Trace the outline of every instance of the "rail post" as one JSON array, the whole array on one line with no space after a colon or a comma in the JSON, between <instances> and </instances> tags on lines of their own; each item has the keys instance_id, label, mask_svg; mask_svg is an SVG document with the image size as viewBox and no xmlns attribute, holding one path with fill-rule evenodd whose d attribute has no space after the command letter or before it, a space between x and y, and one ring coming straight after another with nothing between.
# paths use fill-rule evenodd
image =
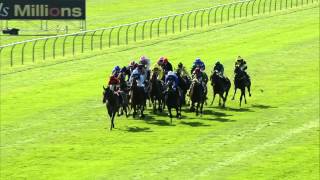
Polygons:
<instances>
[{"instance_id":1,"label":"rail post","mask_svg":"<svg viewBox=\"0 0 320 180\"><path fill-rule=\"evenodd\" d=\"M257 0L254 0L252 6L252 17L254 14L254 9L256 1Z\"/></svg>"},{"instance_id":2,"label":"rail post","mask_svg":"<svg viewBox=\"0 0 320 180\"><path fill-rule=\"evenodd\" d=\"M245 17L249 16L248 15L248 9L250 2L253 2L251 1L247 1L246 8Z\"/></svg>"},{"instance_id":3,"label":"rail post","mask_svg":"<svg viewBox=\"0 0 320 180\"><path fill-rule=\"evenodd\" d=\"M117 44L119 47L120 43L120 32L123 26L121 26L118 28L117 35Z\"/></svg>"},{"instance_id":4,"label":"rail post","mask_svg":"<svg viewBox=\"0 0 320 180\"><path fill-rule=\"evenodd\" d=\"M139 24L140 23L136 23L135 27L134 28L134 39L135 43L137 39L136 36L137 32L137 28Z\"/></svg>"},{"instance_id":5,"label":"rail post","mask_svg":"<svg viewBox=\"0 0 320 180\"><path fill-rule=\"evenodd\" d=\"M197 16L199 12L199 10L195 12L194 23L194 28L196 28L197 24Z\"/></svg>"},{"instance_id":6,"label":"rail post","mask_svg":"<svg viewBox=\"0 0 320 180\"><path fill-rule=\"evenodd\" d=\"M58 38L59 37L56 37L53 43L53 59L55 59L56 51L55 53L56 46L56 42Z\"/></svg>"},{"instance_id":7,"label":"rail post","mask_svg":"<svg viewBox=\"0 0 320 180\"><path fill-rule=\"evenodd\" d=\"M72 51L73 57L75 54L75 41L78 35L77 33L73 38ZM101 43L102 43L102 42L101 41Z\"/></svg>"},{"instance_id":8,"label":"rail post","mask_svg":"<svg viewBox=\"0 0 320 180\"><path fill-rule=\"evenodd\" d=\"M109 33L109 49L111 46L111 39L112 31L115 29L113 28L112 27Z\"/></svg>"},{"instance_id":9,"label":"rail post","mask_svg":"<svg viewBox=\"0 0 320 180\"><path fill-rule=\"evenodd\" d=\"M43 60L47 59L46 58L46 44L48 40L49 39L46 39L43 46Z\"/></svg>"},{"instance_id":10,"label":"rail post","mask_svg":"<svg viewBox=\"0 0 320 180\"><path fill-rule=\"evenodd\" d=\"M144 40L144 36L145 32L144 34L145 30L145 26L148 21L144 21L142 28L142 40Z\"/></svg>"},{"instance_id":11,"label":"rail post","mask_svg":"<svg viewBox=\"0 0 320 180\"><path fill-rule=\"evenodd\" d=\"M155 21L155 19L151 21L150 28L150 32L149 30L150 34L150 39L152 39L153 27L153 25Z\"/></svg>"},{"instance_id":12,"label":"rail post","mask_svg":"<svg viewBox=\"0 0 320 180\"><path fill-rule=\"evenodd\" d=\"M261 0L259 0L258 7L258 16L260 13L260 8Z\"/></svg>"},{"instance_id":13,"label":"rail post","mask_svg":"<svg viewBox=\"0 0 320 180\"><path fill-rule=\"evenodd\" d=\"M203 11L202 9L201 20L201 27L203 27L203 17L206 10L205 8Z\"/></svg>"},{"instance_id":14,"label":"rail post","mask_svg":"<svg viewBox=\"0 0 320 180\"><path fill-rule=\"evenodd\" d=\"M84 51L84 39L86 35L86 32L84 32L82 36L81 45L81 53L85 52Z\"/></svg>"},{"instance_id":15,"label":"rail post","mask_svg":"<svg viewBox=\"0 0 320 180\"><path fill-rule=\"evenodd\" d=\"M65 55L65 47L66 41L68 37L69 36L65 36L64 40L63 41L63 58Z\"/></svg>"},{"instance_id":16,"label":"rail post","mask_svg":"<svg viewBox=\"0 0 320 180\"><path fill-rule=\"evenodd\" d=\"M100 50L102 50L103 44L103 35L105 31L105 29L103 29L100 35Z\"/></svg>"},{"instance_id":17,"label":"rail post","mask_svg":"<svg viewBox=\"0 0 320 180\"><path fill-rule=\"evenodd\" d=\"M97 30L93 32L91 36L91 51L93 51L94 47L93 43L94 39L94 36L97 31Z\"/></svg>"},{"instance_id":18,"label":"rail post","mask_svg":"<svg viewBox=\"0 0 320 180\"><path fill-rule=\"evenodd\" d=\"M23 66L24 62L24 50L27 43L26 42L23 44L22 51L21 63Z\"/></svg>"},{"instance_id":19,"label":"rail post","mask_svg":"<svg viewBox=\"0 0 320 180\"><path fill-rule=\"evenodd\" d=\"M234 19L236 19L236 10L239 3L235 3L233 15L234 15L233 18Z\"/></svg>"},{"instance_id":20,"label":"rail post","mask_svg":"<svg viewBox=\"0 0 320 180\"><path fill-rule=\"evenodd\" d=\"M166 18L165 25L165 35L167 35L168 27L168 21L170 18L170 16Z\"/></svg>"},{"instance_id":21,"label":"rail post","mask_svg":"<svg viewBox=\"0 0 320 180\"><path fill-rule=\"evenodd\" d=\"M270 0L269 7L269 13L271 13L272 5L272 0Z\"/></svg>"},{"instance_id":22,"label":"rail post","mask_svg":"<svg viewBox=\"0 0 320 180\"><path fill-rule=\"evenodd\" d=\"M189 12L188 16L187 17L187 30L189 30L189 20L192 13L193 12Z\"/></svg>"},{"instance_id":23,"label":"rail post","mask_svg":"<svg viewBox=\"0 0 320 180\"><path fill-rule=\"evenodd\" d=\"M126 44L130 43L129 42L129 30L131 26L132 25L128 25L127 29L126 30Z\"/></svg>"},{"instance_id":24,"label":"rail post","mask_svg":"<svg viewBox=\"0 0 320 180\"><path fill-rule=\"evenodd\" d=\"M160 18L157 25L157 34L159 38L160 36L160 24L163 18Z\"/></svg>"},{"instance_id":25,"label":"rail post","mask_svg":"<svg viewBox=\"0 0 320 180\"><path fill-rule=\"evenodd\" d=\"M227 11L227 21L229 21L230 17L230 9L233 4L229 4Z\"/></svg>"},{"instance_id":26,"label":"rail post","mask_svg":"<svg viewBox=\"0 0 320 180\"><path fill-rule=\"evenodd\" d=\"M11 67L13 66L13 51L16 45L17 44L14 44L11 49L10 63Z\"/></svg>"},{"instance_id":27,"label":"rail post","mask_svg":"<svg viewBox=\"0 0 320 180\"><path fill-rule=\"evenodd\" d=\"M179 29L181 33L182 31L182 21L185 14L182 14L180 18L180 25L179 23L180 29Z\"/></svg>"},{"instance_id":28,"label":"rail post","mask_svg":"<svg viewBox=\"0 0 320 180\"><path fill-rule=\"evenodd\" d=\"M210 24L210 16L213 9L216 9L212 7L212 9L211 7L208 13L208 27Z\"/></svg>"},{"instance_id":29,"label":"rail post","mask_svg":"<svg viewBox=\"0 0 320 180\"><path fill-rule=\"evenodd\" d=\"M32 61L35 62L35 49L36 43L39 41L36 40L33 45L32 50Z\"/></svg>"},{"instance_id":30,"label":"rail post","mask_svg":"<svg viewBox=\"0 0 320 180\"><path fill-rule=\"evenodd\" d=\"M218 6L215 10L214 15L214 23L216 23L216 17L217 11L219 8Z\"/></svg>"},{"instance_id":31,"label":"rail post","mask_svg":"<svg viewBox=\"0 0 320 180\"><path fill-rule=\"evenodd\" d=\"M239 16L241 19L242 15L242 8L244 4L244 2L241 2L240 9L240 16Z\"/></svg>"},{"instance_id":32,"label":"rail post","mask_svg":"<svg viewBox=\"0 0 320 180\"><path fill-rule=\"evenodd\" d=\"M223 17L224 13L223 15L224 11L225 5L222 6L221 15L221 16L220 20L221 18L220 22L222 23L223 21Z\"/></svg>"},{"instance_id":33,"label":"rail post","mask_svg":"<svg viewBox=\"0 0 320 180\"><path fill-rule=\"evenodd\" d=\"M265 0L263 6L263 15L265 13L265 9L267 0ZM271 1L272 0L270 0L270 1Z\"/></svg>"},{"instance_id":34,"label":"rail post","mask_svg":"<svg viewBox=\"0 0 320 180\"><path fill-rule=\"evenodd\" d=\"M173 18L172 23L172 32L174 35L175 31L175 20L177 16L176 14Z\"/></svg>"}]
</instances>

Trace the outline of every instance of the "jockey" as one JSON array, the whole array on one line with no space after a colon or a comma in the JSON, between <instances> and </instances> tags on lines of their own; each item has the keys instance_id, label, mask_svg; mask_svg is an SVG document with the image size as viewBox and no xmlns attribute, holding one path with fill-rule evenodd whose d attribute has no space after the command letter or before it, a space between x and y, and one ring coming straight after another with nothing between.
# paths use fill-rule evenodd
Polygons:
<instances>
[{"instance_id":1,"label":"jockey","mask_svg":"<svg viewBox=\"0 0 320 180\"><path fill-rule=\"evenodd\" d=\"M240 56L239 55L235 63L235 67L239 67L241 71L245 71L247 69L247 65L245 60Z\"/></svg>"},{"instance_id":2,"label":"jockey","mask_svg":"<svg viewBox=\"0 0 320 180\"><path fill-rule=\"evenodd\" d=\"M173 82L173 89L176 90L177 90L177 89L179 82L178 76L172 71L169 71L165 78L165 84L167 84L169 80L172 80Z\"/></svg>"},{"instance_id":3,"label":"jockey","mask_svg":"<svg viewBox=\"0 0 320 180\"><path fill-rule=\"evenodd\" d=\"M141 56L140 59L139 64L140 64L144 65L146 70L149 71L150 69L150 63L151 63L149 58L148 58L145 56Z\"/></svg>"},{"instance_id":4,"label":"jockey","mask_svg":"<svg viewBox=\"0 0 320 180\"><path fill-rule=\"evenodd\" d=\"M178 64L177 73L179 72L181 76L181 77L185 76L189 77L189 74L186 69L181 62Z\"/></svg>"},{"instance_id":5,"label":"jockey","mask_svg":"<svg viewBox=\"0 0 320 180\"><path fill-rule=\"evenodd\" d=\"M120 81L117 76L112 75L109 80L108 85L111 91L118 91L120 87Z\"/></svg>"},{"instance_id":6,"label":"jockey","mask_svg":"<svg viewBox=\"0 0 320 180\"><path fill-rule=\"evenodd\" d=\"M151 69L150 71L151 66L150 68L151 64L150 59L144 56L143 55L140 59L139 64L143 65L144 67L146 78L146 79L144 80L149 81L151 74Z\"/></svg>"},{"instance_id":7,"label":"jockey","mask_svg":"<svg viewBox=\"0 0 320 180\"><path fill-rule=\"evenodd\" d=\"M136 78L137 78L138 81L137 82L138 87L144 88L145 86L144 81L145 83L146 77L146 73L144 67L144 65L140 64L139 64L137 68L133 71L129 80L130 84L132 84L133 79Z\"/></svg>"},{"instance_id":8,"label":"jockey","mask_svg":"<svg viewBox=\"0 0 320 180\"><path fill-rule=\"evenodd\" d=\"M219 75L223 77L224 75L224 67L218 60L215 64L213 71L217 71L219 74Z\"/></svg>"},{"instance_id":9,"label":"jockey","mask_svg":"<svg viewBox=\"0 0 320 180\"><path fill-rule=\"evenodd\" d=\"M161 68L162 67L165 74L166 75L169 71L173 71L173 69L172 65L168 60L166 57L160 57L159 61L157 62L161 64Z\"/></svg>"},{"instance_id":10,"label":"jockey","mask_svg":"<svg viewBox=\"0 0 320 180\"><path fill-rule=\"evenodd\" d=\"M158 80L161 80L162 82L164 75L163 70L161 66L157 63L156 62L153 66L152 71L152 73L156 73L157 75Z\"/></svg>"},{"instance_id":11,"label":"jockey","mask_svg":"<svg viewBox=\"0 0 320 180\"><path fill-rule=\"evenodd\" d=\"M194 61L191 71L192 74L196 68L200 68L201 71L204 71L205 69L205 65L203 61L202 62L200 58L198 58Z\"/></svg>"},{"instance_id":12,"label":"jockey","mask_svg":"<svg viewBox=\"0 0 320 180\"><path fill-rule=\"evenodd\" d=\"M118 77L118 75L119 75L121 70L119 66L115 66L113 70L112 71L112 76Z\"/></svg>"},{"instance_id":13,"label":"jockey","mask_svg":"<svg viewBox=\"0 0 320 180\"><path fill-rule=\"evenodd\" d=\"M136 69L138 65L135 61L131 61L128 67L129 68L131 73L135 70L133 69Z\"/></svg>"},{"instance_id":14,"label":"jockey","mask_svg":"<svg viewBox=\"0 0 320 180\"><path fill-rule=\"evenodd\" d=\"M201 82L202 85L205 91L205 95L207 91L207 87L208 77L204 71L201 71L201 69L199 67L195 69L193 73L193 79L197 80L197 81Z\"/></svg>"}]
</instances>

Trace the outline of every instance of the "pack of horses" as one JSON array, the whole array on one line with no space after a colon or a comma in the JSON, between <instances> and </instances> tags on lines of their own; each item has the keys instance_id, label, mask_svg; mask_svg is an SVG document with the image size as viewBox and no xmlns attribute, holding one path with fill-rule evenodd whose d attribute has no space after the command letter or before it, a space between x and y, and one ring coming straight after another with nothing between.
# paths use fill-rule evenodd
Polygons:
<instances>
[{"instance_id":1,"label":"pack of horses","mask_svg":"<svg viewBox=\"0 0 320 180\"><path fill-rule=\"evenodd\" d=\"M115 92L108 87L107 88L103 86L103 101L106 105L107 111L111 121L110 130L115 129L114 120L116 116L126 115L127 118L132 111L133 118L137 117L144 118L145 116L144 112L147 107L147 103L151 107L154 114L161 113L166 109L167 109L171 124L172 123L173 115L172 111L176 110L176 118L182 118L182 107L190 104L190 112L194 112L202 117L204 105L207 104L207 90L206 86L207 82L201 82L197 79L193 79L186 75L182 75L178 69L176 73L179 79L179 83L178 88L174 89L174 82L170 80L165 84L160 80L158 78L156 74L147 73L147 79L145 83L145 87L138 87L138 78L133 78L133 82L129 83L129 79L131 72L128 68L124 67L124 71L121 72L118 77L120 81L120 90ZM219 72L213 71L210 76L209 80L213 91L213 98L211 104L212 105L217 94L219 97L219 106L223 108L225 106L231 85L231 81L226 76L221 76ZM233 101L238 88L241 92L240 99L240 106L241 108L242 98L247 104L246 95L246 88L251 96L250 88L251 86L251 81L247 73L236 67L235 72Z\"/></svg>"}]
</instances>

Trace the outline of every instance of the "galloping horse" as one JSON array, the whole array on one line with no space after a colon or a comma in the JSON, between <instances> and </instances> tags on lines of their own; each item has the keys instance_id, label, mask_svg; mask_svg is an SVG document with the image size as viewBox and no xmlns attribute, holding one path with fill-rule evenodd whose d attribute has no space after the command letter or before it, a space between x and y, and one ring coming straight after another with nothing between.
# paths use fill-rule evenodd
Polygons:
<instances>
[{"instance_id":1,"label":"galloping horse","mask_svg":"<svg viewBox=\"0 0 320 180\"><path fill-rule=\"evenodd\" d=\"M199 107L200 109L200 113L202 116L203 112L203 106L205 102L206 98L206 96L205 89L200 81L196 79L194 79L191 85L190 94L189 94L191 101L191 106L190 111L192 112L196 111L196 114L198 117L199 113ZM197 104L196 108L195 109L195 104Z\"/></svg>"},{"instance_id":2,"label":"galloping horse","mask_svg":"<svg viewBox=\"0 0 320 180\"><path fill-rule=\"evenodd\" d=\"M173 85L173 81L171 80L170 79L166 85L165 98L165 103L167 106L168 110L168 114L170 118L172 124L172 118L173 118L171 110L172 110L172 108L176 109L176 116L177 118L181 118L181 98L179 94L178 89L174 90Z\"/></svg>"},{"instance_id":3,"label":"galloping horse","mask_svg":"<svg viewBox=\"0 0 320 180\"><path fill-rule=\"evenodd\" d=\"M178 69L176 74L177 74L179 81L179 86L182 92L182 105L185 105L186 103L186 96L187 92L189 89L191 85L191 78L185 75L186 76L181 76L181 72L179 71L182 71Z\"/></svg>"},{"instance_id":4,"label":"galloping horse","mask_svg":"<svg viewBox=\"0 0 320 180\"><path fill-rule=\"evenodd\" d=\"M140 87L137 86L137 78L133 78L133 81L130 89L130 93L131 107L132 107L134 111L133 114L134 119L138 110L140 113L140 118L144 118L144 114L143 114L146 102L146 94L144 88Z\"/></svg>"},{"instance_id":5,"label":"galloping horse","mask_svg":"<svg viewBox=\"0 0 320 180\"><path fill-rule=\"evenodd\" d=\"M250 88L251 86L251 81L249 75L244 71L243 71L237 66L235 70L235 74L234 83L235 89L234 94L232 100L234 100L237 89L240 89L241 91L240 102L240 106L241 108L242 99L244 96L245 104L248 102L246 101L245 88L247 87L249 94L250 98L251 96Z\"/></svg>"},{"instance_id":6,"label":"galloping horse","mask_svg":"<svg viewBox=\"0 0 320 180\"><path fill-rule=\"evenodd\" d=\"M115 93L109 88L107 88L103 87L104 91L103 94L103 103L106 103L106 106L111 122L110 130L115 127L114 124L114 119L116 114L119 110L120 106L120 95L119 95Z\"/></svg>"},{"instance_id":7,"label":"galloping horse","mask_svg":"<svg viewBox=\"0 0 320 180\"><path fill-rule=\"evenodd\" d=\"M221 106L221 99L223 100L222 107L225 107L225 103L227 99L228 94L231 86L231 84L230 80L226 77L222 77L220 76L218 71L213 71L210 77L211 84L213 88L213 99L211 103L211 105L213 104L216 94L219 94L219 106Z\"/></svg>"},{"instance_id":8,"label":"galloping horse","mask_svg":"<svg viewBox=\"0 0 320 180\"><path fill-rule=\"evenodd\" d=\"M158 111L161 112L162 112L163 108L163 103L164 99L163 94L163 86L160 80L157 79L158 77L156 73L153 73L150 82L151 84L149 92L149 96L153 105L153 112L156 113L157 109L157 103L158 105Z\"/></svg>"}]
</instances>

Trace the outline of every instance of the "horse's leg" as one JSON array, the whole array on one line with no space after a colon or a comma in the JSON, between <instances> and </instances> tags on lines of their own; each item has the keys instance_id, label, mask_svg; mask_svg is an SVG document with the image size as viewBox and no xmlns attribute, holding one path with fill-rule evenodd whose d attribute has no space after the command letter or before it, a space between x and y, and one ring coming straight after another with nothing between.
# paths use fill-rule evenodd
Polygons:
<instances>
[{"instance_id":1,"label":"horse's leg","mask_svg":"<svg viewBox=\"0 0 320 180\"><path fill-rule=\"evenodd\" d=\"M244 88L243 94L245 102L246 105L247 103L246 97L245 90Z\"/></svg>"},{"instance_id":2,"label":"horse's leg","mask_svg":"<svg viewBox=\"0 0 320 180\"><path fill-rule=\"evenodd\" d=\"M250 90L251 86L250 83L247 87L249 95L250 98L251 96L251 91Z\"/></svg>"},{"instance_id":3,"label":"horse's leg","mask_svg":"<svg viewBox=\"0 0 320 180\"><path fill-rule=\"evenodd\" d=\"M241 89L240 102L240 108L241 106L242 100L244 93L244 91L245 90Z\"/></svg>"},{"instance_id":4,"label":"horse's leg","mask_svg":"<svg viewBox=\"0 0 320 180\"><path fill-rule=\"evenodd\" d=\"M219 106L221 106L221 94L219 94Z\"/></svg>"},{"instance_id":5,"label":"horse's leg","mask_svg":"<svg viewBox=\"0 0 320 180\"><path fill-rule=\"evenodd\" d=\"M136 105L134 105L130 107L134 108L133 109L133 118L135 118L136 114Z\"/></svg>"},{"instance_id":6,"label":"horse's leg","mask_svg":"<svg viewBox=\"0 0 320 180\"><path fill-rule=\"evenodd\" d=\"M201 109L201 117L203 114L203 108L204 104L202 102L200 109L201 107L200 111Z\"/></svg>"},{"instance_id":7,"label":"horse's leg","mask_svg":"<svg viewBox=\"0 0 320 180\"><path fill-rule=\"evenodd\" d=\"M199 114L199 105L200 105L198 101L196 108L196 116L200 115Z\"/></svg>"},{"instance_id":8,"label":"horse's leg","mask_svg":"<svg viewBox=\"0 0 320 180\"><path fill-rule=\"evenodd\" d=\"M141 118L144 118L145 117L144 112L144 107L146 106L143 105L142 104L140 109L141 111L140 115L141 113Z\"/></svg>"},{"instance_id":9,"label":"horse's leg","mask_svg":"<svg viewBox=\"0 0 320 180\"><path fill-rule=\"evenodd\" d=\"M235 86L234 94L232 100L236 99L235 98L236 93L237 89Z\"/></svg>"},{"instance_id":10,"label":"horse's leg","mask_svg":"<svg viewBox=\"0 0 320 180\"><path fill-rule=\"evenodd\" d=\"M171 107L168 107L169 114L171 125L172 123L172 116Z\"/></svg>"},{"instance_id":11,"label":"horse's leg","mask_svg":"<svg viewBox=\"0 0 320 180\"><path fill-rule=\"evenodd\" d=\"M216 93L214 93L213 98L211 103L211 107L212 106L215 99Z\"/></svg>"}]
</instances>

